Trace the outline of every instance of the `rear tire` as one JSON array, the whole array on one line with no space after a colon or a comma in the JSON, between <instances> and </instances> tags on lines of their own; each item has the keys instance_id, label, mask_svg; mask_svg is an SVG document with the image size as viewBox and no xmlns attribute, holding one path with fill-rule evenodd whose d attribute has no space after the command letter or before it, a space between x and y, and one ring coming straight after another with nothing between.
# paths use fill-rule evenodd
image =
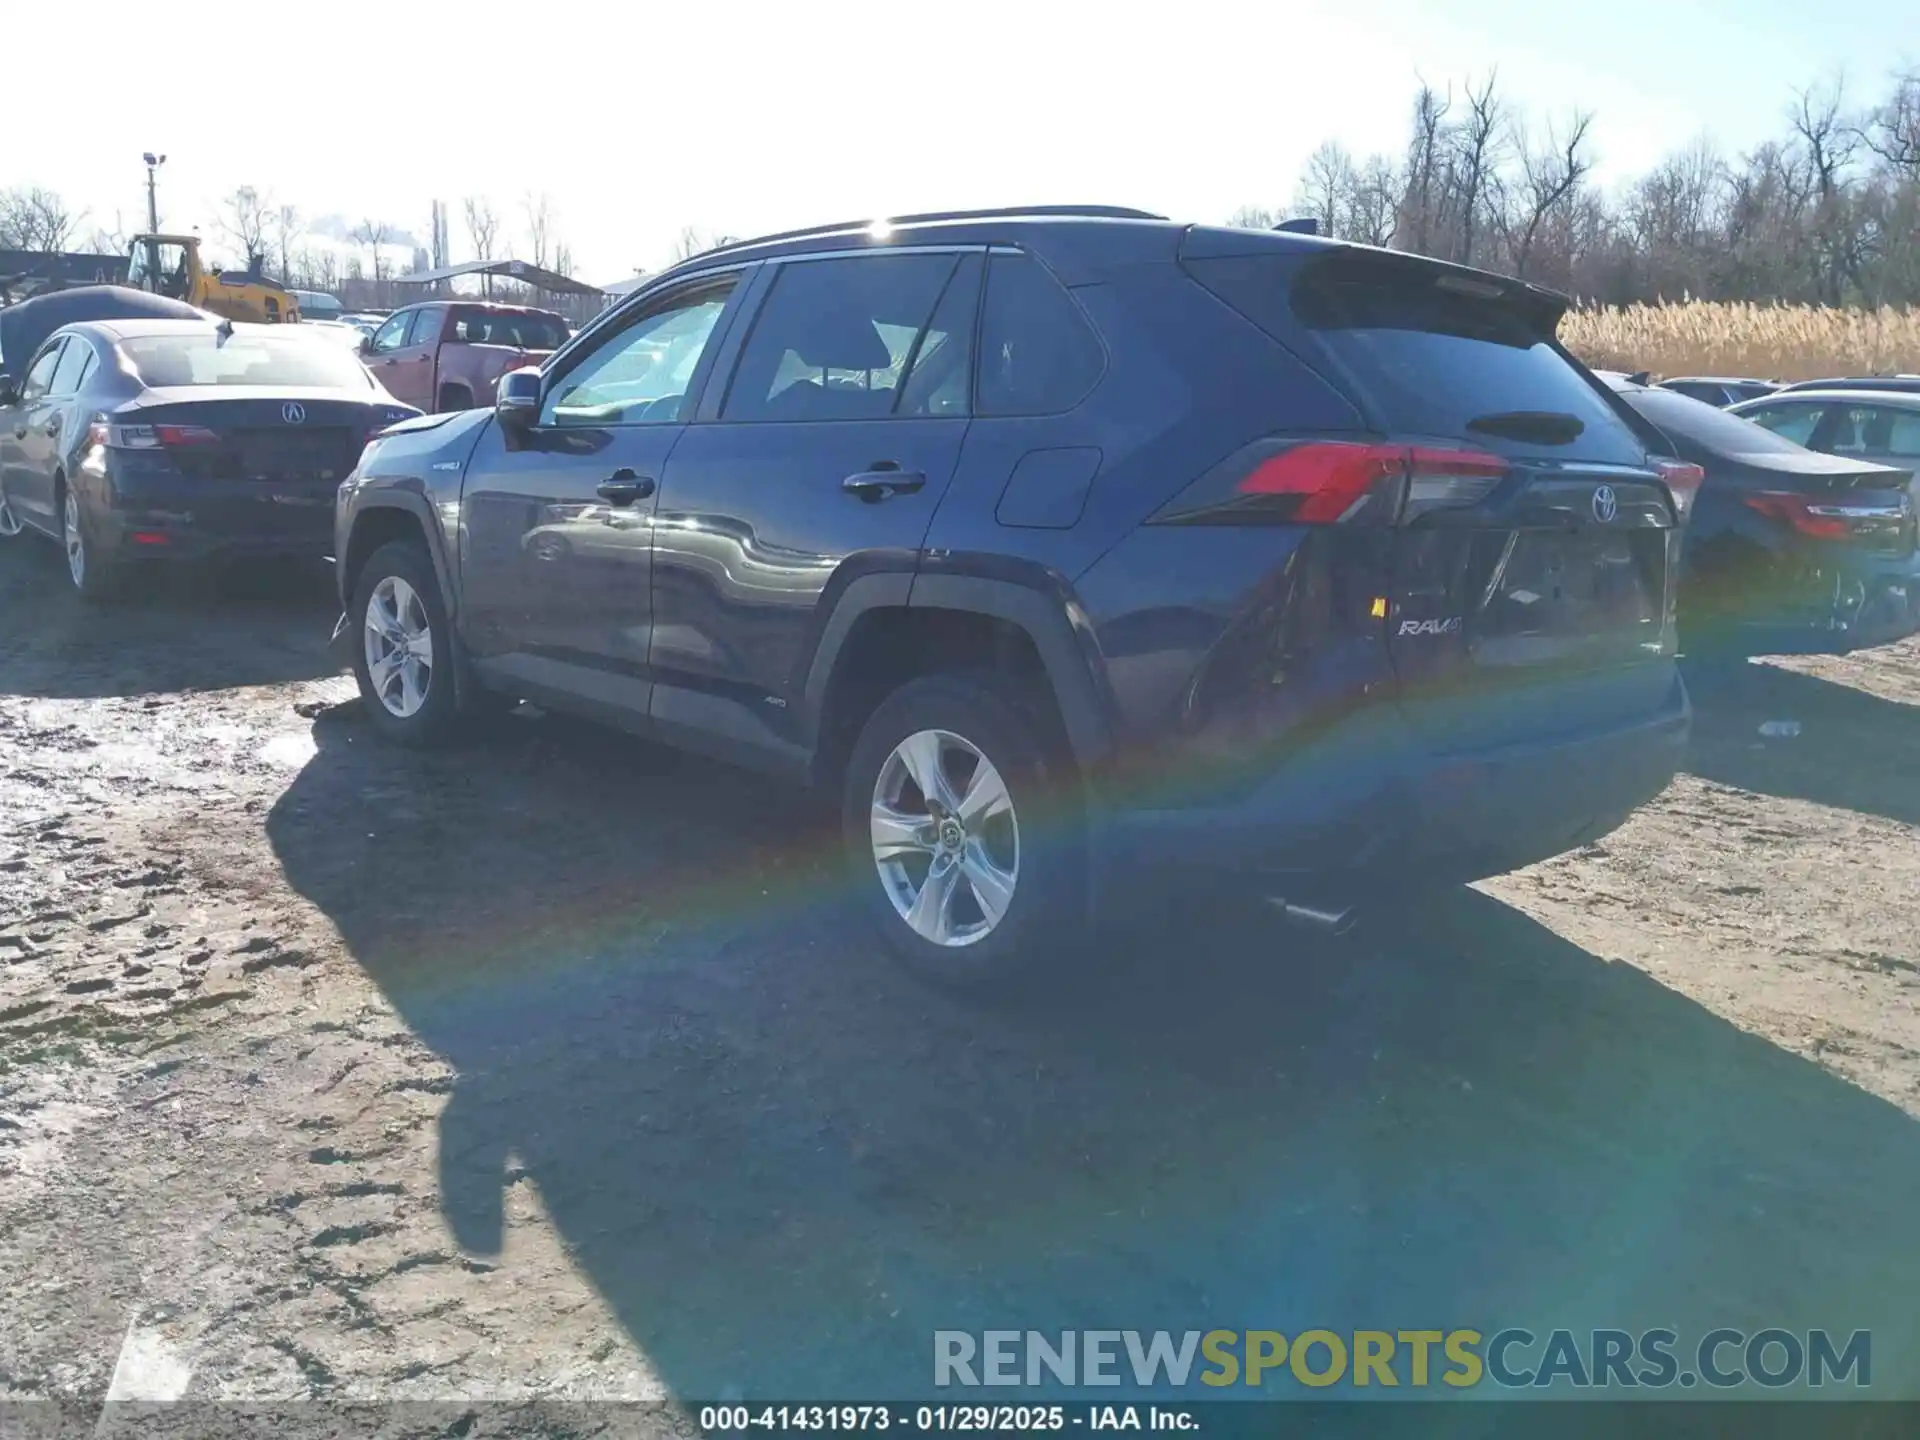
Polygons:
<instances>
[{"instance_id":1,"label":"rear tire","mask_svg":"<svg viewBox=\"0 0 1920 1440\"><path fill-rule=\"evenodd\" d=\"M8 501L4 494L0 494L0 540L10 540L21 534L24 527Z\"/></svg>"},{"instance_id":2,"label":"rear tire","mask_svg":"<svg viewBox=\"0 0 1920 1440\"><path fill-rule=\"evenodd\" d=\"M449 384L439 387L436 410L440 413L449 413L474 408L473 394L466 386Z\"/></svg>"},{"instance_id":3,"label":"rear tire","mask_svg":"<svg viewBox=\"0 0 1920 1440\"><path fill-rule=\"evenodd\" d=\"M76 494L62 479L58 484L61 518L61 540L70 581L82 599L91 602L103 602L114 598L122 592L120 567L90 533Z\"/></svg>"},{"instance_id":4,"label":"rear tire","mask_svg":"<svg viewBox=\"0 0 1920 1440\"><path fill-rule=\"evenodd\" d=\"M353 669L370 722L385 738L404 745L423 747L445 742L453 733L461 713L454 668L457 640L441 599L437 575L429 556L417 542L397 541L384 545L368 558L356 578L351 609Z\"/></svg>"},{"instance_id":5,"label":"rear tire","mask_svg":"<svg viewBox=\"0 0 1920 1440\"><path fill-rule=\"evenodd\" d=\"M1042 725L1031 715L1020 692L992 674L956 674L915 679L890 695L870 716L852 750L843 781L843 831L854 894L895 956L921 979L943 987L980 993L1022 989L1061 969L1070 924L1084 919L1085 861L1080 804L1060 765L1050 762Z\"/></svg>"}]
</instances>

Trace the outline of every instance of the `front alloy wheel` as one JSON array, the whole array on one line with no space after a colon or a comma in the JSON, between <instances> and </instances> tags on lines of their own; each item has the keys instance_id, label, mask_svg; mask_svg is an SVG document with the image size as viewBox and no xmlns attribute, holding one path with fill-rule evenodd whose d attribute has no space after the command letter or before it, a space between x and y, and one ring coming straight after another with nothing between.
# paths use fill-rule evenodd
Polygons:
<instances>
[{"instance_id":1,"label":"front alloy wheel","mask_svg":"<svg viewBox=\"0 0 1920 1440\"><path fill-rule=\"evenodd\" d=\"M0 495L0 539L9 539L19 535L23 528L22 523L11 507L4 495Z\"/></svg>"},{"instance_id":2,"label":"front alloy wheel","mask_svg":"<svg viewBox=\"0 0 1920 1440\"><path fill-rule=\"evenodd\" d=\"M873 859L884 889L897 914L926 942L949 948L975 944L995 931L1012 901L1021 871L1018 818L1004 778L976 744L948 730L924 729L900 740L882 766L874 787L869 826Z\"/></svg>"},{"instance_id":3,"label":"front alloy wheel","mask_svg":"<svg viewBox=\"0 0 1920 1440\"><path fill-rule=\"evenodd\" d=\"M405 578L388 574L373 589L364 612L363 639L367 674L375 697L386 711L397 719L410 719L427 703L434 675L433 628L422 599Z\"/></svg>"}]
</instances>

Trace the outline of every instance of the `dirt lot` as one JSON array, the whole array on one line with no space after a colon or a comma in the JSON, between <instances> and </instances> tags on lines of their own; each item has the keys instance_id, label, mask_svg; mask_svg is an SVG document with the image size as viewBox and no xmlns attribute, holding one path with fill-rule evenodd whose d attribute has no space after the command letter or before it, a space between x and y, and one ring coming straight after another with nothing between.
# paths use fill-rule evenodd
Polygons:
<instances>
[{"instance_id":1,"label":"dirt lot","mask_svg":"<svg viewBox=\"0 0 1920 1440\"><path fill-rule=\"evenodd\" d=\"M201 1397L911 1396L926 1391L936 1327L1677 1326L1874 1328L1874 1389L1920 1394L1920 1130L1920 728L1920 645L1746 670L1703 687L1692 772L1606 843L1369 927L1342 944L1307 944L1249 907L1173 914L1107 939L1082 1002L996 1016L928 993L897 977L841 926L818 815L801 796L555 719L515 718L459 753L415 757L374 743L326 662L327 577L246 577L105 614L68 598L50 545L0 549L0 1384L8 1397L170 1393ZM1797 739L1762 740L1762 720L1800 720Z\"/></svg>"}]
</instances>

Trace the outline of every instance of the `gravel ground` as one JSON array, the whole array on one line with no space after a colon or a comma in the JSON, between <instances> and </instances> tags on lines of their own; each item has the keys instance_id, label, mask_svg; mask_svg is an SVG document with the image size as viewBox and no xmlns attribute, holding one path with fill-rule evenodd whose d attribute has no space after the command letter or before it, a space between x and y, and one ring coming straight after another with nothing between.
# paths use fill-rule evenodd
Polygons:
<instances>
[{"instance_id":1,"label":"gravel ground","mask_svg":"<svg viewBox=\"0 0 1920 1440\"><path fill-rule=\"evenodd\" d=\"M1920 1394L1919 1132L1920 644L1703 677L1690 772L1605 843L1314 944L1245 906L1190 906L1105 935L1084 994L1004 1014L952 1002L899 978L841 923L820 811L802 795L554 718L514 717L455 753L401 754L366 733L323 651L332 611L326 575L242 576L95 613L65 595L52 546L0 547L0 1375L0 1397L81 1400L146 1391L257 1401L916 1396L929 1389L934 1328L1531 1326L1873 1328L1875 1391ZM1796 739L1762 739L1759 723L1798 719Z\"/></svg>"}]
</instances>

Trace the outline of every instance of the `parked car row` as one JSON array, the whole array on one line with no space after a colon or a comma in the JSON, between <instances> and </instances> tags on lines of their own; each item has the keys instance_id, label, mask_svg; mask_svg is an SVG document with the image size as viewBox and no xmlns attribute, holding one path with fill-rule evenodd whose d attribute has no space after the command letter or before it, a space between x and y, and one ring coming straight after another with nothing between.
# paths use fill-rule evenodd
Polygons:
<instances>
[{"instance_id":1,"label":"parked car row","mask_svg":"<svg viewBox=\"0 0 1920 1440\"><path fill-rule=\"evenodd\" d=\"M1676 392L1594 376L1555 339L1566 299L1502 276L1298 234L1186 226L1136 211L1037 209L839 225L722 246L655 277L574 336L545 313L435 301L388 316L365 359L309 336L299 353L206 321L74 323L52 333L0 410L1 425L59 408L70 438L0 474L10 524L59 525L75 585L89 591L106 540L161 550L245 498L312 518L326 493L341 614L333 636L377 731L407 745L442 744L475 709L528 698L836 794L855 897L907 965L944 984L1016 983L1064 952L1056 940L1141 879L1197 865L1238 874L1302 924L1327 929L1381 896L1498 873L1606 834L1675 773L1691 716L1675 660L1692 587L1755 582L1797 622L1844 646L1883 614L1818 604L1823 576L1852 575L1914 624L1904 577L1915 563L1910 475L1857 456L1820 455ZM342 448L279 459L320 405ZM66 344L95 357L64 395Z\"/></svg>"}]
</instances>

